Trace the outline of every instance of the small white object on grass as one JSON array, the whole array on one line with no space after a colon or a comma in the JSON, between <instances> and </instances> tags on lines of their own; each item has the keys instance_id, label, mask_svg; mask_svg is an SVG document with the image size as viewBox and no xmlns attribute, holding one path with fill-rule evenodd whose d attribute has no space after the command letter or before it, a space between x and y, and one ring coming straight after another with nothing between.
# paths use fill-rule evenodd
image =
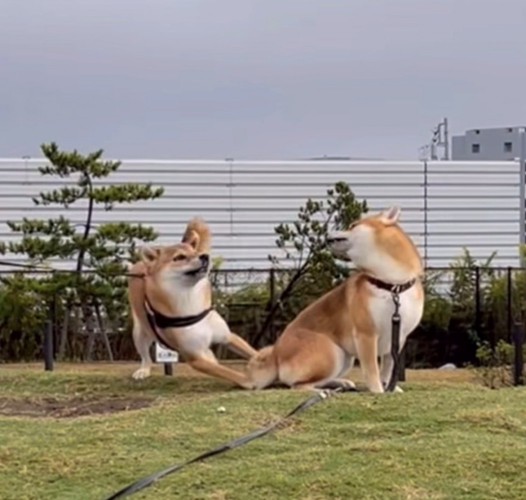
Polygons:
<instances>
[{"instance_id":1,"label":"small white object on grass","mask_svg":"<svg viewBox=\"0 0 526 500\"><path fill-rule=\"evenodd\" d=\"M217 412L219 413L223 413L226 412L226 408L222 406L221 406L217 408Z\"/></svg>"},{"instance_id":2,"label":"small white object on grass","mask_svg":"<svg viewBox=\"0 0 526 500\"><path fill-rule=\"evenodd\" d=\"M455 364L451 363L447 363L438 368L440 370L446 370L446 371L450 370L454 370L457 368Z\"/></svg>"}]
</instances>

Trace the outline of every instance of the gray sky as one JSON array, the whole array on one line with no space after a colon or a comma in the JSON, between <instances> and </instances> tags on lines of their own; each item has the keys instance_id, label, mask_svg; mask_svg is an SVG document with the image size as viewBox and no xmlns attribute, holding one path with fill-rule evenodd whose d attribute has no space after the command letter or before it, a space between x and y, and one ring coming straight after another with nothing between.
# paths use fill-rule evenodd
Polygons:
<instances>
[{"instance_id":1,"label":"gray sky","mask_svg":"<svg viewBox=\"0 0 526 500\"><path fill-rule=\"evenodd\" d=\"M418 147L429 139L431 128L446 115L454 134L469 128L526 124L526 0L41 0L0 0L0 157L29 155L38 156L40 143L55 140L62 147L86 151L103 147L107 156L122 158L233 158L256 159L299 158L324 154L416 159Z\"/></svg>"}]
</instances>

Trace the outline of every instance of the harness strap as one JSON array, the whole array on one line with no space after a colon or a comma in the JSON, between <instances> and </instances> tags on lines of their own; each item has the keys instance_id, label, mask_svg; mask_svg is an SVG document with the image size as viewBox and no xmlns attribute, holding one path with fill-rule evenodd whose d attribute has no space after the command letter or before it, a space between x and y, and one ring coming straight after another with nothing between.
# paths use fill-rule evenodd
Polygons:
<instances>
[{"instance_id":1,"label":"harness strap","mask_svg":"<svg viewBox=\"0 0 526 500\"><path fill-rule=\"evenodd\" d=\"M199 322L207 316L212 311L213 307L208 308L196 315L175 317L169 317L155 310L147 298L146 299L146 304L150 310L157 326L160 329L184 327L191 326Z\"/></svg>"},{"instance_id":2,"label":"harness strap","mask_svg":"<svg viewBox=\"0 0 526 500\"><path fill-rule=\"evenodd\" d=\"M176 349L172 346L168 345L168 344L160 335L157 327L155 322L155 318L152 312L148 310L148 309L145 305L145 310L148 322L151 329L160 345L167 349L174 351L178 350Z\"/></svg>"},{"instance_id":3,"label":"harness strap","mask_svg":"<svg viewBox=\"0 0 526 500\"><path fill-rule=\"evenodd\" d=\"M164 315L153 308L148 298L145 298L145 310L148 322L156 338L162 346L170 350L176 351L177 349L170 345L160 334L159 330L170 328L178 328L190 326L196 324L205 318L213 309L213 307L208 308L196 315L177 317L171 317Z\"/></svg>"}]
</instances>

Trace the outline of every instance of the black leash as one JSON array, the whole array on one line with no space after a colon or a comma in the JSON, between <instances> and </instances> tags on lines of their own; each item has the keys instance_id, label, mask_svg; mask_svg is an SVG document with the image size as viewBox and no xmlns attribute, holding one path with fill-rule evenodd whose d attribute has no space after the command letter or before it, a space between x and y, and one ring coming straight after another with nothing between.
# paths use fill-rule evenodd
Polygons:
<instances>
[{"instance_id":1,"label":"black leash","mask_svg":"<svg viewBox=\"0 0 526 500\"><path fill-rule=\"evenodd\" d=\"M17 268L20 268L34 271L51 272L72 272L68 270L59 270L42 266L30 264L25 264L13 262L8 261L0 260L0 265Z\"/></svg>"},{"instance_id":2,"label":"black leash","mask_svg":"<svg viewBox=\"0 0 526 500\"><path fill-rule=\"evenodd\" d=\"M390 380L386 388L386 392L393 392L398 382L400 358L400 333L401 317L399 312L400 306L400 297L398 291L392 290L392 298L395 309L392 316L391 349L391 354L393 362L393 367Z\"/></svg>"},{"instance_id":3,"label":"black leash","mask_svg":"<svg viewBox=\"0 0 526 500\"><path fill-rule=\"evenodd\" d=\"M72 274L77 274L78 271L71 269L58 269L42 265L30 264L26 264L0 260L0 265L2 266L18 268L27 270L29 272L45 274L51 273ZM106 273L107 276L116 277L122 276L123 277L127 277L144 278L144 274L140 273L121 272L119 273ZM97 274L97 270L89 269L88 272L92 274Z\"/></svg>"},{"instance_id":4,"label":"black leash","mask_svg":"<svg viewBox=\"0 0 526 500\"><path fill-rule=\"evenodd\" d=\"M110 496L105 500L112 500L129 496L151 485L165 476L172 474L181 470L185 467L192 464L226 452L244 445L254 440L262 437L273 431L291 417L303 412L309 408L335 394L341 392L355 391L355 389L349 389L338 388L331 390L324 390L319 393L312 396L297 406L282 418L274 423L241 437L221 445L183 463L174 465L137 481L129 485Z\"/></svg>"}]
</instances>

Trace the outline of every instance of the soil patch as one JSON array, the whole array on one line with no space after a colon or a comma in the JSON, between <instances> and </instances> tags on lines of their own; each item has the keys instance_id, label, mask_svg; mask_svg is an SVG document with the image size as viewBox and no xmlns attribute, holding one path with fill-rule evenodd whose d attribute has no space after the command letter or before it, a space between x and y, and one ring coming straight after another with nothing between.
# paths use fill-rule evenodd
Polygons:
<instances>
[{"instance_id":1,"label":"soil patch","mask_svg":"<svg viewBox=\"0 0 526 500\"><path fill-rule=\"evenodd\" d=\"M91 415L107 414L144 408L151 406L153 403L153 398L115 398L75 397L67 399L59 399L51 397L44 398L32 398L18 399L0 398L0 415L9 416L43 417L64 418L70 418Z\"/></svg>"}]
</instances>

